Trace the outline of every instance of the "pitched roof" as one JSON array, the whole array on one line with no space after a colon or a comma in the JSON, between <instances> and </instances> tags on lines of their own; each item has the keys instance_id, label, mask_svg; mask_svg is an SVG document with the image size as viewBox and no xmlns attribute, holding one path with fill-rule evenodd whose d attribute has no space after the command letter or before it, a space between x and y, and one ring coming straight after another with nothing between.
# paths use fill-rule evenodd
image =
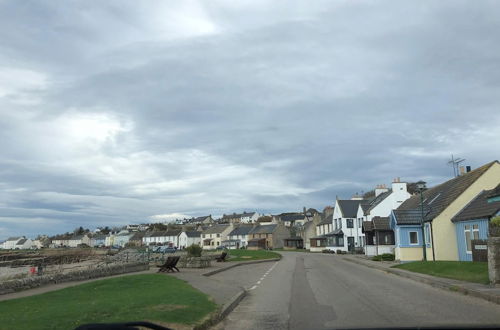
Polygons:
<instances>
[{"instance_id":1,"label":"pitched roof","mask_svg":"<svg viewBox=\"0 0 500 330\"><path fill-rule=\"evenodd\" d=\"M343 233L342 229L339 228L329 233L325 234L325 236L341 235L343 235Z\"/></svg>"},{"instance_id":2,"label":"pitched roof","mask_svg":"<svg viewBox=\"0 0 500 330\"><path fill-rule=\"evenodd\" d=\"M233 230L231 232L229 235L229 236L240 235L248 235L252 229L254 227L252 226L240 226L238 227L237 227Z\"/></svg>"},{"instance_id":3,"label":"pitched roof","mask_svg":"<svg viewBox=\"0 0 500 330\"><path fill-rule=\"evenodd\" d=\"M27 240L28 239L24 238L20 240L15 244L18 245L23 245Z\"/></svg>"},{"instance_id":4,"label":"pitched roof","mask_svg":"<svg viewBox=\"0 0 500 330\"><path fill-rule=\"evenodd\" d=\"M144 232L135 232L133 236L129 239L132 241L137 241L135 240L139 241L143 239L142 238L146 235L145 234Z\"/></svg>"},{"instance_id":5,"label":"pitched roof","mask_svg":"<svg viewBox=\"0 0 500 330\"><path fill-rule=\"evenodd\" d=\"M360 208L361 207L364 214L364 215L368 215L368 211L370 208L370 204L360 204Z\"/></svg>"},{"instance_id":6,"label":"pitched roof","mask_svg":"<svg viewBox=\"0 0 500 330\"><path fill-rule=\"evenodd\" d=\"M492 166L496 163L497 165L499 161L493 161L474 170L438 185L423 192L424 206L429 209L426 220L431 220L436 217L442 212L468 188ZM405 210L418 209L420 206L420 196L417 194L406 200L397 210Z\"/></svg>"},{"instance_id":7,"label":"pitched roof","mask_svg":"<svg viewBox=\"0 0 500 330\"><path fill-rule=\"evenodd\" d=\"M363 229L365 232L372 231L373 229L373 225L372 221L363 221Z\"/></svg>"},{"instance_id":8,"label":"pitched roof","mask_svg":"<svg viewBox=\"0 0 500 330\"><path fill-rule=\"evenodd\" d=\"M490 198L500 196L500 184L498 185L497 186L497 187L491 190L487 197Z\"/></svg>"},{"instance_id":9,"label":"pitched roof","mask_svg":"<svg viewBox=\"0 0 500 330\"><path fill-rule=\"evenodd\" d=\"M373 225L373 230L391 230L390 225L389 217L379 217L377 216L372 219Z\"/></svg>"},{"instance_id":10,"label":"pitched roof","mask_svg":"<svg viewBox=\"0 0 500 330\"><path fill-rule=\"evenodd\" d=\"M420 225L421 223L422 216L421 215L421 210L418 209L414 209L406 210L397 209L392 211L395 217L396 223L399 225ZM424 211L424 216L425 214L425 209Z\"/></svg>"},{"instance_id":11,"label":"pitched roof","mask_svg":"<svg viewBox=\"0 0 500 330\"><path fill-rule=\"evenodd\" d=\"M228 228L229 228L229 225L222 224L219 224L209 227L203 231L203 234L212 234L221 233Z\"/></svg>"},{"instance_id":12,"label":"pitched roof","mask_svg":"<svg viewBox=\"0 0 500 330\"><path fill-rule=\"evenodd\" d=\"M392 189L390 189L387 191L382 193L377 196L369 203L369 207L368 208L365 212L367 212L364 214L369 214L371 210L372 210L379 204L389 196L392 194Z\"/></svg>"},{"instance_id":13,"label":"pitched roof","mask_svg":"<svg viewBox=\"0 0 500 330\"><path fill-rule=\"evenodd\" d=\"M24 237L10 237L5 241L17 241L23 238Z\"/></svg>"},{"instance_id":14,"label":"pitched roof","mask_svg":"<svg viewBox=\"0 0 500 330\"><path fill-rule=\"evenodd\" d=\"M365 204L367 200L339 200L336 202L338 202L342 216L345 218L356 218L359 205L361 204Z\"/></svg>"},{"instance_id":15,"label":"pitched roof","mask_svg":"<svg viewBox=\"0 0 500 330\"><path fill-rule=\"evenodd\" d=\"M201 236L201 232L199 231L185 231L186 236L189 237L199 237Z\"/></svg>"},{"instance_id":16,"label":"pitched roof","mask_svg":"<svg viewBox=\"0 0 500 330\"><path fill-rule=\"evenodd\" d=\"M277 226L277 224L274 224L270 225L259 225L254 227L249 233L250 234L257 234L272 233L274 232Z\"/></svg>"},{"instance_id":17,"label":"pitched roof","mask_svg":"<svg viewBox=\"0 0 500 330\"><path fill-rule=\"evenodd\" d=\"M489 218L497 214L500 210L500 201L487 202L490 195L495 189L483 191L479 194L467 205L456 215L452 218L452 222L464 221L468 220L485 218Z\"/></svg>"},{"instance_id":18,"label":"pitched roof","mask_svg":"<svg viewBox=\"0 0 500 330\"><path fill-rule=\"evenodd\" d=\"M317 224L319 225L332 224L333 220L333 214L332 214L328 216L320 222Z\"/></svg>"},{"instance_id":19,"label":"pitched roof","mask_svg":"<svg viewBox=\"0 0 500 330\"><path fill-rule=\"evenodd\" d=\"M301 213L299 214L288 214L280 216L281 221L288 221L303 220L305 217L305 215Z\"/></svg>"}]
</instances>

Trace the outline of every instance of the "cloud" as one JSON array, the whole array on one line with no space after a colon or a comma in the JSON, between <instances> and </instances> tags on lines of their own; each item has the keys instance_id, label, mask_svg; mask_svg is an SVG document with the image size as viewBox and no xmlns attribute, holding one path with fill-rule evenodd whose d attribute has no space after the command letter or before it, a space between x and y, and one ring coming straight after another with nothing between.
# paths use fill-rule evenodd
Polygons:
<instances>
[{"instance_id":1,"label":"cloud","mask_svg":"<svg viewBox=\"0 0 500 330\"><path fill-rule=\"evenodd\" d=\"M497 158L499 117L498 104L500 77L496 65L500 51L496 2L471 5L465 2L407 3L264 1L163 2L158 4L114 0L98 7L81 1L54 5L48 3L4 1L0 5L0 218L0 238L11 235L66 232L78 226L91 227L145 222L156 216L182 215L186 217L242 211L278 212L330 205L336 196L347 197L398 177L410 181L423 179L434 185L450 178L452 171L445 163L451 154L465 158L474 168Z\"/></svg>"}]
</instances>

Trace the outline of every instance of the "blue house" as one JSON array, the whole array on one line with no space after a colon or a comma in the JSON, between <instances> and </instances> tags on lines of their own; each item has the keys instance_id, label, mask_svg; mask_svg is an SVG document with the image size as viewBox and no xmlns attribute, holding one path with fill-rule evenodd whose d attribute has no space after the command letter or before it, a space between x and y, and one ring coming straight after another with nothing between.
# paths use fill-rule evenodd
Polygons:
<instances>
[{"instance_id":1,"label":"blue house","mask_svg":"<svg viewBox=\"0 0 500 330\"><path fill-rule=\"evenodd\" d=\"M395 249L394 249L396 260L404 261L416 261L422 259L422 243L423 245L421 224L422 218L421 210L417 209L397 209L391 211L390 218L390 228L394 231L395 241ZM429 235L429 223L425 223L426 245L428 249L430 246L430 240L427 236ZM424 213L425 214L429 213L427 209Z\"/></svg>"},{"instance_id":2,"label":"blue house","mask_svg":"<svg viewBox=\"0 0 500 330\"><path fill-rule=\"evenodd\" d=\"M472 261L472 246L471 241L477 239L484 240L488 238L488 234L489 222L491 218L500 215L500 185L491 190L485 190L480 193L451 220L455 225L459 258L460 261Z\"/></svg>"}]
</instances>

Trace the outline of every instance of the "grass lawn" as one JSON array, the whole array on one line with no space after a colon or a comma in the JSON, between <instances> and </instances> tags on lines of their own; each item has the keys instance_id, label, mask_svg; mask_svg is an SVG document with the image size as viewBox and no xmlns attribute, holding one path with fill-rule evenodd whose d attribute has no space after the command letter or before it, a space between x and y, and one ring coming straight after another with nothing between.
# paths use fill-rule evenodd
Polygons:
<instances>
[{"instance_id":1,"label":"grass lawn","mask_svg":"<svg viewBox=\"0 0 500 330\"><path fill-rule=\"evenodd\" d=\"M265 259L280 258L280 254L271 251L263 250L253 250L237 249L229 250L230 257L229 261L239 261L258 260Z\"/></svg>"},{"instance_id":2,"label":"grass lawn","mask_svg":"<svg viewBox=\"0 0 500 330\"><path fill-rule=\"evenodd\" d=\"M34 296L0 302L0 329L73 329L80 324L137 321L146 320L161 324L195 324L217 308L216 304L210 300L208 296L195 289L185 282L170 276L159 274L146 274L142 275L133 275L96 281Z\"/></svg>"},{"instance_id":3,"label":"grass lawn","mask_svg":"<svg viewBox=\"0 0 500 330\"><path fill-rule=\"evenodd\" d=\"M485 262L470 262L448 261L419 261L415 262L406 263L394 266L393 267L430 275L447 278L478 283L487 284L489 283L488 272L488 264Z\"/></svg>"}]
</instances>

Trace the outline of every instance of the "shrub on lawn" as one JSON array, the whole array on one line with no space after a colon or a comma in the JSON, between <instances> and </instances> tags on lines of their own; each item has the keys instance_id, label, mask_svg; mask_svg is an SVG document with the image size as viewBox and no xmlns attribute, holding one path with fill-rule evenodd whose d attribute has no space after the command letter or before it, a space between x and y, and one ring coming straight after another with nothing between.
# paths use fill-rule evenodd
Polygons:
<instances>
[{"instance_id":1,"label":"shrub on lawn","mask_svg":"<svg viewBox=\"0 0 500 330\"><path fill-rule=\"evenodd\" d=\"M394 254L386 253L384 254L382 254L381 257L383 261L393 261L395 260L395 256Z\"/></svg>"},{"instance_id":2,"label":"shrub on lawn","mask_svg":"<svg viewBox=\"0 0 500 330\"><path fill-rule=\"evenodd\" d=\"M196 244L189 245L186 249L188 256L193 257L201 257L202 249L202 247Z\"/></svg>"},{"instance_id":3,"label":"shrub on lawn","mask_svg":"<svg viewBox=\"0 0 500 330\"><path fill-rule=\"evenodd\" d=\"M386 253L385 254L379 255L372 257L372 260L375 261L393 261L395 260L395 256L394 254Z\"/></svg>"}]
</instances>

